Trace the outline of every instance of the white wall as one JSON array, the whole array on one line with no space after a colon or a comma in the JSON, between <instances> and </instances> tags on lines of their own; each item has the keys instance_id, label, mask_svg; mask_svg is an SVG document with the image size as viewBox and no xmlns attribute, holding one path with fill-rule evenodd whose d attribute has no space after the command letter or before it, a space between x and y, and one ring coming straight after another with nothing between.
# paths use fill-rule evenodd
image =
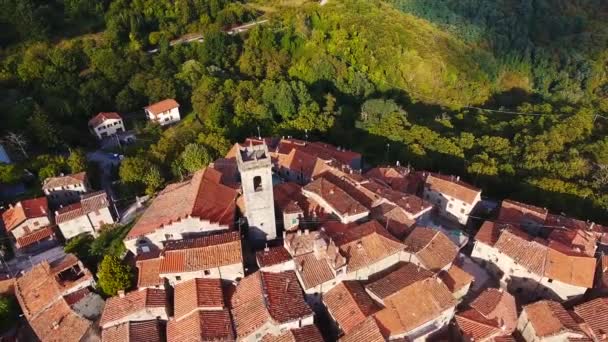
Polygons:
<instances>
[{"instance_id":1,"label":"white wall","mask_svg":"<svg viewBox=\"0 0 608 342\"><path fill-rule=\"evenodd\" d=\"M111 136L115 134L120 131L125 132L124 124L122 119L106 119L100 125L91 128L94 134L100 139L104 138L103 133L105 133L105 137Z\"/></svg>"},{"instance_id":2,"label":"white wall","mask_svg":"<svg viewBox=\"0 0 608 342\"><path fill-rule=\"evenodd\" d=\"M145 110L147 115L150 120L156 122L162 126L177 122L181 120L179 109L180 108L176 107L168 111L160 113L157 115L155 115L148 111L147 109Z\"/></svg>"},{"instance_id":3,"label":"white wall","mask_svg":"<svg viewBox=\"0 0 608 342\"><path fill-rule=\"evenodd\" d=\"M212 278L216 279L218 278L231 281L244 277L244 271L242 263L227 265L193 272L171 273L161 273L160 277L168 278L167 279L172 287L179 283L196 278ZM209 272L209 274L205 274L205 270Z\"/></svg>"},{"instance_id":4,"label":"white wall","mask_svg":"<svg viewBox=\"0 0 608 342\"><path fill-rule=\"evenodd\" d=\"M65 239L69 239L77 235L84 233L89 233L94 236L97 236L97 233L103 224L110 224L115 222L108 207L105 207L96 212L92 212L87 215L84 215L69 221L63 222L58 225Z\"/></svg>"},{"instance_id":5,"label":"white wall","mask_svg":"<svg viewBox=\"0 0 608 342\"><path fill-rule=\"evenodd\" d=\"M44 216L45 217L40 217L28 219L18 226L11 231L12 234L16 239L35 231L50 225L50 221L48 217ZM30 233L26 232L26 227L29 228L29 232Z\"/></svg>"},{"instance_id":6,"label":"white wall","mask_svg":"<svg viewBox=\"0 0 608 342\"><path fill-rule=\"evenodd\" d=\"M382 271L388 268L397 263L401 260L401 251L399 251L370 265L366 267L361 268L355 271L347 273L345 279L348 280L364 280L368 279L372 275Z\"/></svg>"},{"instance_id":7,"label":"white wall","mask_svg":"<svg viewBox=\"0 0 608 342\"><path fill-rule=\"evenodd\" d=\"M286 262L265 267L261 267L260 270L264 272L277 273L279 273L287 271L291 271L295 270L295 263L293 259L291 259Z\"/></svg>"},{"instance_id":8,"label":"white wall","mask_svg":"<svg viewBox=\"0 0 608 342\"><path fill-rule=\"evenodd\" d=\"M518 320L517 325L517 329L521 334L525 341L530 342L559 342L568 341L569 338L584 337L582 334L579 334L570 332L566 332L547 337L542 338L537 336L535 331L533 327L530 323L524 310L521 314Z\"/></svg>"},{"instance_id":9,"label":"white wall","mask_svg":"<svg viewBox=\"0 0 608 342\"><path fill-rule=\"evenodd\" d=\"M481 198L479 193L472 204L470 204L460 200L425 187L423 194L423 198L435 205L438 209L440 214L445 217L457 221L461 224L466 225L469 215L478 202L482 199Z\"/></svg>"}]
</instances>

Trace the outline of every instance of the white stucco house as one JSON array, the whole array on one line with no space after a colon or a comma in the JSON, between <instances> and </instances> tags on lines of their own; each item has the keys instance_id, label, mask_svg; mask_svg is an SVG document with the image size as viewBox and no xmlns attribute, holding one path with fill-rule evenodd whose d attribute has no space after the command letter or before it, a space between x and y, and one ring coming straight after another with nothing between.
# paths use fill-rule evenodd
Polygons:
<instances>
[{"instance_id":1,"label":"white stucco house","mask_svg":"<svg viewBox=\"0 0 608 342\"><path fill-rule=\"evenodd\" d=\"M434 204L439 214L449 219L464 225L466 225L470 214L477 204L481 199L481 190L461 181L457 176L448 176L431 173L424 173L425 181L423 195L425 200Z\"/></svg>"},{"instance_id":2,"label":"white stucco house","mask_svg":"<svg viewBox=\"0 0 608 342\"><path fill-rule=\"evenodd\" d=\"M56 205L64 205L73 203L79 200L80 196L90 191L91 187L90 187L86 172L81 172L79 173L64 175L62 174L57 177L51 177L44 180L42 189L51 204Z\"/></svg>"},{"instance_id":3,"label":"white stucco house","mask_svg":"<svg viewBox=\"0 0 608 342\"><path fill-rule=\"evenodd\" d=\"M152 104L144 108L147 117L150 121L155 122L163 126L180 121L181 118L179 110L179 104L173 99L168 99Z\"/></svg>"},{"instance_id":4,"label":"white stucco house","mask_svg":"<svg viewBox=\"0 0 608 342\"><path fill-rule=\"evenodd\" d=\"M9 206L9 209L2 213L2 217L6 231L11 234L15 240L17 248L22 248L34 245L45 240L51 240L55 238L55 234L52 225L52 219L48 207L48 200L44 197L40 197L21 201Z\"/></svg>"},{"instance_id":5,"label":"white stucco house","mask_svg":"<svg viewBox=\"0 0 608 342\"><path fill-rule=\"evenodd\" d=\"M110 137L118 133L124 132L125 128L124 123L122 117L118 113L114 112L100 112L88 121L88 126L90 131L94 135L99 139Z\"/></svg>"},{"instance_id":6,"label":"white stucco house","mask_svg":"<svg viewBox=\"0 0 608 342\"><path fill-rule=\"evenodd\" d=\"M108 197L104 190L93 193L83 195L80 202L59 209L55 214L55 219L58 226L65 239L69 239L80 234L87 233L97 237L99 231L104 224L111 224L115 222Z\"/></svg>"}]
</instances>

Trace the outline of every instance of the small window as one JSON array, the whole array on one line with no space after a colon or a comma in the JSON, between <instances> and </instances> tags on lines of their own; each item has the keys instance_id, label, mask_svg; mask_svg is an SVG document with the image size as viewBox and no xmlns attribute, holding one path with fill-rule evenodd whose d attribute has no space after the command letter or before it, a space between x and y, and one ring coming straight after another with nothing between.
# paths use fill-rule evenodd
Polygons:
<instances>
[{"instance_id":1,"label":"small window","mask_svg":"<svg viewBox=\"0 0 608 342\"><path fill-rule=\"evenodd\" d=\"M465 213L465 209L461 209L460 211L463 215Z\"/></svg>"},{"instance_id":2,"label":"small window","mask_svg":"<svg viewBox=\"0 0 608 342\"><path fill-rule=\"evenodd\" d=\"M262 191L262 181L261 176L255 176L253 180L253 183L254 189L257 193L257 191Z\"/></svg>"},{"instance_id":3,"label":"small window","mask_svg":"<svg viewBox=\"0 0 608 342\"><path fill-rule=\"evenodd\" d=\"M171 234L165 234L165 238L168 240L173 238L173 235Z\"/></svg>"},{"instance_id":4,"label":"small window","mask_svg":"<svg viewBox=\"0 0 608 342\"><path fill-rule=\"evenodd\" d=\"M176 281L180 281L181 280L181 276L177 276L175 277Z\"/></svg>"},{"instance_id":5,"label":"small window","mask_svg":"<svg viewBox=\"0 0 608 342\"><path fill-rule=\"evenodd\" d=\"M449 203L448 206L448 208L452 208L453 207L452 203Z\"/></svg>"},{"instance_id":6,"label":"small window","mask_svg":"<svg viewBox=\"0 0 608 342\"><path fill-rule=\"evenodd\" d=\"M548 279L548 282L551 283L553 282L553 279Z\"/></svg>"},{"instance_id":7,"label":"small window","mask_svg":"<svg viewBox=\"0 0 608 342\"><path fill-rule=\"evenodd\" d=\"M295 218L293 219L292 220L292 224L295 224L299 221L297 220L299 219Z\"/></svg>"},{"instance_id":8,"label":"small window","mask_svg":"<svg viewBox=\"0 0 608 342\"><path fill-rule=\"evenodd\" d=\"M210 270L204 270L203 272L205 276L207 276L211 274Z\"/></svg>"},{"instance_id":9,"label":"small window","mask_svg":"<svg viewBox=\"0 0 608 342\"><path fill-rule=\"evenodd\" d=\"M39 226L39 222L36 221L32 224L35 226Z\"/></svg>"}]
</instances>

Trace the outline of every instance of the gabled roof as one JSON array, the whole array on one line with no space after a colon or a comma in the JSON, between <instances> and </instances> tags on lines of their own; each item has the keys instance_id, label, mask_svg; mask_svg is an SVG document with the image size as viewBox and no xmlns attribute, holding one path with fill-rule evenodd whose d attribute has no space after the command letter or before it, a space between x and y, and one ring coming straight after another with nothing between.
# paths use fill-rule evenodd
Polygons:
<instances>
[{"instance_id":1,"label":"gabled roof","mask_svg":"<svg viewBox=\"0 0 608 342\"><path fill-rule=\"evenodd\" d=\"M170 320L167 325L167 342L197 341L235 341L230 314L228 309L221 310L203 310L194 312L180 320Z\"/></svg>"},{"instance_id":2,"label":"gabled roof","mask_svg":"<svg viewBox=\"0 0 608 342\"><path fill-rule=\"evenodd\" d=\"M414 283L428 278L433 277L433 273L423 268L417 266L411 263L404 263L398 268L381 278L366 285L366 289L373 295L382 300L395 294Z\"/></svg>"},{"instance_id":3,"label":"gabled roof","mask_svg":"<svg viewBox=\"0 0 608 342\"><path fill-rule=\"evenodd\" d=\"M381 309L371 298L366 292L362 284L357 281L342 281L323 296L323 301L329 312L344 334L348 334L359 324L366 320L366 318Z\"/></svg>"},{"instance_id":4,"label":"gabled roof","mask_svg":"<svg viewBox=\"0 0 608 342\"><path fill-rule=\"evenodd\" d=\"M594 233L586 230L578 229L553 229L548 238L551 243L558 243L575 253L581 253L587 256L593 257L597 248L597 235Z\"/></svg>"},{"instance_id":5,"label":"gabled roof","mask_svg":"<svg viewBox=\"0 0 608 342\"><path fill-rule=\"evenodd\" d=\"M498 220L502 222L516 224L520 223L523 220L531 221L542 225L546 219L549 211L546 209L508 199L502 201L502 203L500 208Z\"/></svg>"},{"instance_id":6,"label":"gabled roof","mask_svg":"<svg viewBox=\"0 0 608 342\"><path fill-rule=\"evenodd\" d=\"M426 178L426 184L430 189L435 191L460 200L469 204L473 204L476 198L481 194L481 190L467 183L460 181L458 177L442 175L433 173L429 173Z\"/></svg>"},{"instance_id":7,"label":"gabled roof","mask_svg":"<svg viewBox=\"0 0 608 342\"><path fill-rule=\"evenodd\" d=\"M507 335L512 333L515 329L517 325L517 312L515 298L507 292L500 289L489 288L482 292L469 306L487 320L494 320L496 327L502 330L502 335Z\"/></svg>"},{"instance_id":8,"label":"gabled roof","mask_svg":"<svg viewBox=\"0 0 608 342\"><path fill-rule=\"evenodd\" d=\"M165 332L164 325L158 320L148 320L144 321L128 321L102 330L102 342L160 342L164 341Z\"/></svg>"},{"instance_id":9,"label":"gabled roof","mask_svg":"<svg viewBox=\"0 0 608 342\"><path fill-rule=\"evenodd\" d=\"M223 309L225 306L221 280L208 278L197 278L179 283L174 286L174 316L175 320L179 320L196 310L212 310Z\"/></svg>"},{"instance_id":10,"label":"gabled roof","mask_svg":"<svg viewBox=\"0 0 608 342\"><path fill-rule=\"evenodd\" d=\"M173 99L166 99L159 102L150 105L145 107L143 107L153 115L157 115L165 112L174 108L180 107L179 106L179 104Z\"/></svg>"},{"instance_id":11,"label":"gabled roof","mask_svg":"<svg viewBox=\"0 0 608 342\"><path fill-rule=\"evenodd\" d=\"M288 330L277 336L271 334L267 334L262 338L262 342L323 342L324 340L318 328L313 324L302 327Z\"/></svg>"},{"instance_id":12,"label":"gabled roof","mask_svg":"<svg viewBox=\"0 0 608 342\"><path fill-rule=\"evenodd\" d=\"M276 246L274 247L266 248L263 250L256 252L256 260L259 267L267 267L283 263L292 260L291 256L287 250L282 246Z\"/></svg>"},{"instance_id":13,"label":"gabled roof","mask_svg":"<svg viewBox=\"0 0 608 342\"><path fill-rule=\"evenodd\" d=\"M139 288L159 286L164 283L164 279L160 277L160 272L161 258L150 258L152 259L139 260L135 263L138 269L138 273L137 286Z\"/></svg>"},{"instance_id":14,"label":"gabled roof","mask_svg":"<svg viewBox=\"0 0 608 342\"><path fill-rule=\"evenodd\" d=\"M92 328L92 322L75 313L62 298L53 302L50 306L35 317L28 320L30 325L40 340L45 341L80 341Z\"/></svg>"},{"instance_id":15,"label":"gabled roof","mask_svg":"<svg viewBox=\"0 0 608 342\"><path fill-rule=\"evenodd\" d=\"M579 333L583 334L579 326L573 318L563 307L560 303L554 301L542 300L532 304L526 305L523 309L526 313L529 321L538 337L546 337L553 336L568 332Z\"/></svg>"},{"instance_id":16,"label":"gabled roof","mask_svg":"<svg viewBox=\"0 0 608 342\"><path fill-rule=\"evenodd\" d=\"M496 244L501 234L502 230L507 229L512 229L516 227L514 225L498 223L493 221L485 221L482 225L475 236L475 241L480 242L492 247Z\"/></svg>"},{"instance_id":17,"label":"gabled roof","mask_svg":"<svg viewBox=\"0 0 608 342\"><path fill-rule=\"evenodd\" d=\"M310 179L320 174L329 169L329 167L326 162L314 156L299 149L293 149L285 156L280 156L278 159L279 166L293 171L302 173L303 177L306 179Z\"/></svg>"},{"instance_id":18,"label":"gabled roof","mask_svg":"<svg viewBox=\"0 0 608 342\"><path fill-rule=\"evenodd\" d=\"M118 120L122 119L120 115L118 113L114 112L101 112L99 113L89 120L88 125L90 127L96 128L98 126L104 123L104 121L112 119Z\"/></svg>"},{"instance_id":19,"label":"gabled roof","mask_svg":"<svg viewBox=\"0 0 608 342\"><path fill-rule=\"evenodd\" d=\"M309 193L313 193L321 198L330 205L332 209L342 216L348 216L361 214L369 210L338 186L323 176L316 179L312 182L303 187L304 194Z\"/></svg>"},{"instance_id":20,"label":"gabled roof","mask_svg":"<svg viewBox=\"0 0 608 342\"><path fill-rule=\"evenodd\" d=\"M357 342L361 341L372 342L385 342L385 340L376 321L373 317L368 317L368 318L353 328L350 333L346 334L339 339L340 342Z\"/></svg>"},{"instance_id":21,"label":"gabled roof","mask_svg":"<svg viewBox=\"0 0 608 342\"><path fill-rule=\"evenodd\" d=\"M308 289L318 285L322 284L335 278L335 275L327 259L324 257L317 258L313 252L294 257L294 261L303 284L304 289Z\"/></svg>"},{"instance_id":22,"label":"gabled roof","mask_svg":"<svg viewBox=\"0 0 608 342\"><path fill-rule=\"evenodd\" d=\"M28 219L48 216L48 202L46 197L38 197L40 198L29 199L18 202L13 206L5 211L2 215L3 222L7 232L9 232Z\"/></svg>"},{"instance_id":23,"label":"gabled roof","mask_svg":"<svg viewBox=\"0 0 608 342\"><path fill-rule=\"evenodd\" d=\"M44 240L53 236L55 232L53 226L48 226L36 230L30 233L23 235L16 239L16 246L19 248L23 248L34 244L40 241Z\"/></svg>"},{"instance_id":24,"label":"gabled roof","mask_svg":"<svg viewBox=\"0 0 608 342\"><path fill-rule=\"evenodd\" d=\"M438 271L452 263L458 253L458 248L445 234L440 231L425 227L416 227L408 236L404 241L405 251L415 254L424 267L432 271Z\"/></svg>"},{"instance_id":25,"label":"gabled roof","mask_svg":"<svg viewBox=\"0 0 608 342\"><path fill-rule=\"evenodd\" d=\"M44 180L42 188L44 190L50 190L67 186L84 184L86 180L87 176L86 172L82 172L63 176L55 177L51 177Z\"/></svg>"},{"instance_id":26,"label":"gabled roof","mask_svg":"<svg viewBox=\"0 0 608 342\"><path fill-rule=\"evenodd\" d=\"M402 239L409 234L416 224L415 220L409 218L406 212L401 207L387 203L383 203L371 209L370 217L377 220L384 225L389 232L398 239Z\"/></svg>"},{"instance_id":27,"label":"gabled roof","mask_svg":"<svg viewBox=\"0 0 608 342\"><path fill-rule=\"evenodd\" d=\"M102 326L124 318L132 314L152 308L167 308L168 304L168 299L166 291L162 289L142 289L144 290L133 291L128 293L123 296L117 296L109 298L106 302L101 318L100 325Z\"/></svg>"},{"instance_id":28,"label":"gabled roof","mask_svg":"<svg viewBox=\"0 0 608 342\"><path fill-rule=\"evenodd\" d=\"M237 195L236 190L219 183L222 175L218 171L211 168L206 168L196 172L191 179L180 183L171 184L159 193L128 234L126 239L133 239L153 232L165 226L189 217L193 217L230 227L234 222L236 206L235 202Z\"/></svg>"},{"instance_id":29,"label":"gabled roof","mask_svg":"<svg viewBox=\"0 0 608 342\"><path fill-rule=\"evenodd\" d=\"M597 298L574 307L574 311L591 329L593 333L598 340L603 338L605 340L606 333L608 335L608 298Z\"/></svg>"},{"instance_id":30,"label":"gabled roof","mask_svg":"<svg viewBox=\"0 0 608 342\"><path fill-rule=\"evenodd\" d=\"M398 166L381 166L370 169L365 175L368 177L380 180L382 181L395 190L404 192L412 190L413 183L411 177L407 177L410 175L410 169L406 167Z\"/></svg>"},{"instance_id":31,"label":"gabled roof","mask_svg":"<svg viewBox=\"0 0 608 342\"><path fill-rule=\"evenodd\" d=\"M475 279L473 275L471 275L455 264L451 264L453 265L446 271L440 272L439 276L446 285L451 292L456 292L465 286L473 282Z\"/></svg>"},{"instance_id":32,"label":"gabled roof","mask_svg":"<svg viewBox=\"0 0 608 342\"><path fill-rule=\"evenodd\" d=\"M109 207L110 204L107 195L105 191L99 191L97 192L91 193L81 196L81 200L80 202L69 205L58 210L55 219L57 224L59 224L76 219L83 216L101 209Z\"/></svg>"},{"instance_id":33,"label":"gabled roof","mask_svg":"<svg viewBox=\"0 0 608 342\"><path fill-rule=\"evenodd\" d=\"M193 238L166 241L164 249L160 257L161 261L159 274L174 273L191 272L214 268L222 266L237 264L242 264L243 260L241 245L241 240L239 232L228 232Z\"/></svg>"}]
</instances>

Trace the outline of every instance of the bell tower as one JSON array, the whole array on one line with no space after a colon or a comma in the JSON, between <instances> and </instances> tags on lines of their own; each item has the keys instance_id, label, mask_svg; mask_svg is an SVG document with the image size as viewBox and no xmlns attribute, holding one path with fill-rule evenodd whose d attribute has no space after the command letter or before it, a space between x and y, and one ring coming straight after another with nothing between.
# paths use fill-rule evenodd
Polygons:
<instances>
[{"instance_id":1,"label":"bell tower","mask_svg":"<svg viewBox=\"0 0 608 342\"><path fill-rule=\"evenodd\" d=\"M249 227L249 239L260 241L272 240L276 238L276 227L274 206L271 157L265 144L259 145L239 146L237 157L237 163L240 174L242 191L245 199L246 215Z\"/></svg>"}]
</instances>

